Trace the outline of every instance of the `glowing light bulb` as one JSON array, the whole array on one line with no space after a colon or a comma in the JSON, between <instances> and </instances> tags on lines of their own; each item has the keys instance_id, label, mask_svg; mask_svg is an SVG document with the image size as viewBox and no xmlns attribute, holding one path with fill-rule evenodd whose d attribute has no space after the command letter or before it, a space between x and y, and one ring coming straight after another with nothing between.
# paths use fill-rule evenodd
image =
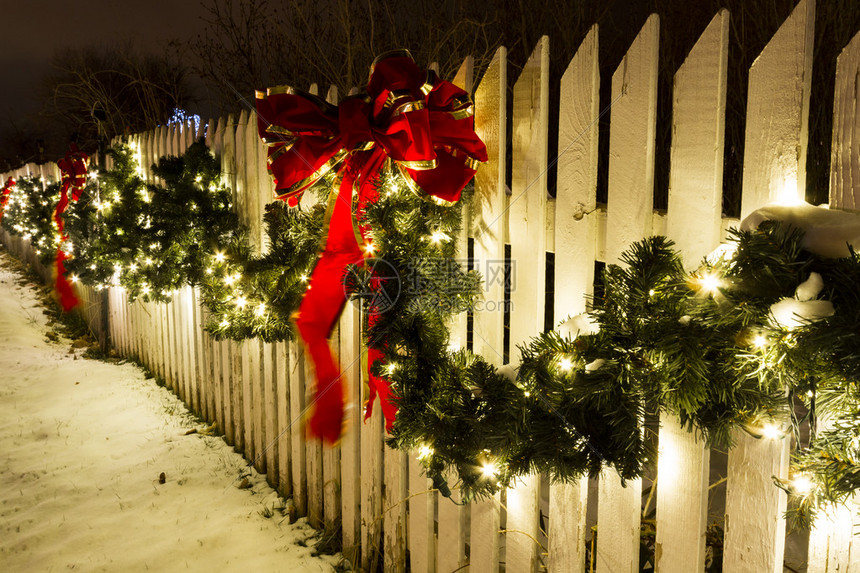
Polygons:
<instances>
[{"instance_id":1,"label":"glowing light bulb","mask_svg":"<svg viewBox=\"0 0 860 573\"><path fill-rule=\"evenodd\" d=\"M265 313L266 308L264 303L260 303L257 307L255 311L255 315L262 317Z\"/></svg>"},{"instance_id":2,"label":"glowing light bulb","mask_svg":"<svg viewBox=\"0 0 860 573\"><path fill-rule=\"evenodd\" d=\"M300 276L300 280L303 282L308 282L308 276L303 274L303 275Z\"/></svg>"},{"instance_id":3,"label":"glowing light bulb","mask_svg":"<svg viewBox=\"0 0 860 573\"><path fill-rule=\"evenodd\" d=\"M782 434L777 426L770 424L765 424L762 429L762 436L767 439L775 440L781 438Z\"/></svg>"},{"instance_id":4,"label":"glowing light bulb","mask_svg":"<svg viewBox=\"0 0 860 573\"><path fill-rule=\"evenodd\" d=\"M427 459L433 455L434 451L431 447L423 443L418 450L417 459L421 461Z\"/></svg>"},{"instance_id":5,"label":"glowing light bulb","mask_svg":"<svg viewBox=\"0 0 860 573\"><path fill-rule=\"evenodd\" d=\"M219 324L220 327L225 328L230 326L230 322L229 321L225 319L220 323Z\"/></svg>"},{"instance_id":6,"label":"glowing light bulb","mask_svg":"<svg viewBox=\"0 0 860 573\"><path fill-rule=\"evenodd\" d=\"M237 297L235 302L238 308L243 309L247 304L247 300L244 296L241 296Z\"/></svg>"},{"instance_id":7,"label":"glowing light bulb","mask_svg":"<svg viewBox=\"0 0 860 573\"><path fill-rule=\"evenodd\" d=\"M394 374L397 369L397 363L391 363L386 366L386 369L388 376L392 376Z\"/></svg>"},{"instance_id":8,"label":"glowing light bulb","mask_svg":"<svg viewBox=\"0 0 860 573\"><path fill-rule=\"evenodd\" d=\"M365 244L364 249L367 254L372 254L374 253L376 249L373 243L369 242Z\"/></svg>"},{"instance_id":9,"label":"glowing light bulb","mask_svg":"<svg viewBox=\"0 0 860 573\"><path fill-rule=\"evenodd\" d=\"M226 275L224 279L225 284L230 285L232 285L235 279L234 278L232 275Z\"/></svg>"},{"instance_id":10,"label":"glowing light bulb","mask_svg":"<svg viewBox=\"0 0 860 573\"><path fill-rule=\"evenodd\" d=\"M706 273L699 278L698 281L702 289L706 292L711 294L716 293L721 285L721 281L719 277L715 275L710 273Z\"/></svg>"},{"instance_id":11,"label":"glowing light bulb","mask_svg":"<svg viewBox=\"0 0 860 573\"><path fill-rule=\"evenodd\" d=\"M814 486L813 482L807 474L798 474L791 482L791 486L794 492L801 495L805 495L811 492Z\"/></svg>"},{"instance_id":12,"label":"glowing light bulb","mask_svg":"<svg viewBox=\"0 0 860 573\"><path fill-rule=\"evenodd\" d=\"M494 478L498 472L498 468L496 464L492 462L485 462L481 468L481 473L483 478L489 479Z\"/></svg>"},{"instance_id":13,"label":"glowing light bulb","mask_svg":"<svg viewBox=\"0 0 860 573\"><path fill-rule=\"evenodd\" d=\"M215 258L218 263L223 262L225 259L225 255L221 252L219 252L215 254Z\"/></svg>"},{"instance_id":14,"label":"glowing light bulb","mask_svg":"<svg viewBox=\"0 0 860 573\"><path fill-rule=\"evenodd\" d=\"M76 275L72 275L70 278L71 282L73 283L77 283L79 279L80 278Z\"/></svg>"},{"instance_id":15,"label":"glowing light bulb","mask_svg":"<svg viewBox=\"0 0 860 573\"><path fill-rule=\"evenodd\" d=\"M133 263L132 262L129 266L129 270L132 272L134 272L136 271L138 267L137 264Z\"/></svg>"},{"instance_id":16,"label":"glowing light bulb","mask_svg":"<svg viewBox=\"0 0 860 573\"><path fill-rule=\"evenodd\" d=\"M752 345L756 348L760 349L764 348L767 344L767 338L761 334L756 334L752 341Z\"/></svg>"},{"instance_id":17,"label":"glowing light bulb","mask_svg":"<svg viewBox=\"0 0 860 573\"><path fill-rule=\"evenodd\" d=\"M212 274L214 271L215 270L210 267L208 267L205 272L207 273L205 274Z\"/></svg>"},{"instance_id":18,"label":"glowing light bulb","mask_svg":"<svg viewBox=\"0 0 860 573\"><path fill-rule=\"evenodd\" d=\"M147 257L144 262L146 266L147 265L148 266L153 264L153 259L149 257Z\"/></svg>"},{"instance_id":19,"label":"glowing light bulb","mask_svg":"<svg viewBox=\"0 0 860 573\"><path fill-rule=\"evenodd\" d=\"M572 369L573 365L572 361L568 357L564 357L559 360L559 366L562 371L568 372Z\"/></svg>"},{"instance_id":20,"label":"glowing light bulb","mask_svg":"<svg viewBox=\"0 0 860 573\"><path fill-rule=\"evenodd\" d=\"M151 290L151 288L146 284L144 284L142 288L143 295L144 294L149 294L149 293Z\"/></svg>"},{"instance_id":21,"label":"glowing light bulb","mask_svg":"<svg viewBox=\"0 0 860 573\"><path fill-rule=\"evenodd\" d=\"M451 238L443 232L437 230L432 233L430 240L433 244L438 244Z\"/></svg>"}]
</instances>

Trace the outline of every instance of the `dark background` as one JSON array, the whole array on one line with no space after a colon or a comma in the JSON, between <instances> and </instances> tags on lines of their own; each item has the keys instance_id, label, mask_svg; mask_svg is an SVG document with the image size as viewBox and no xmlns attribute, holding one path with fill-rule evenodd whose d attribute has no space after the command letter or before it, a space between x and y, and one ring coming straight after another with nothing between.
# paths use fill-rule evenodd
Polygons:
<instances>
[{"instance_id":1,"label":"dark background","mask_svg":"<svg viewBox=\"0 0 860 573\"><path fill-rule=\"evenodd\" d=\"M364 83L369 65L376 54L393 48L408 47L422 66L438 61L443 77L450 77L468 53L475 56L478 77L499 44L509 47L509 80L511 84L541 35L550 35L551 115L558 112L558 81L584 35L595 21L600 24L601 108L608 106L610 77L650 12L661 16L660 66L655 207L666 207L671 129L671 79L697 38L721 6L731 11L724 186L724 213L734 216L739 211L746 101L747 69L794 7L796 0L668 0L551 2L527 0L438 1L358 0L151 0L144 2L93 0L85 3L52 1L5 2L0 15L3 23L3 47L0 57L0 172L32 160L56 161L74 136L87 151L97 147L97 131L90 101L70 103L50 96L64 80L54 64L68 65L68 56L90 49L89 66L112 66L118 52L125 60L144 61L156 88L165 80L151 71L165 68L176 72L175 90L135 124L127 118L140 115L125 91L112 97L127 107L123 118L100 125L105 138L166 124L174 106L206 118L239 109L251 101L254 89L286 83L305 88L312 82L337 85L340 94ZM855 0L817 0L807 191L812 203L827 200L835 57L860 28L860 3ZM598 200L605 200L608 142L608 114L601 123ZM550 173L550 193L555 189L555 173ZM550 133L551 157L557 134ZM124 76L111 80L122 87ZM66 93L78 93L73 85Z\"/></svg>"}]
</instances>

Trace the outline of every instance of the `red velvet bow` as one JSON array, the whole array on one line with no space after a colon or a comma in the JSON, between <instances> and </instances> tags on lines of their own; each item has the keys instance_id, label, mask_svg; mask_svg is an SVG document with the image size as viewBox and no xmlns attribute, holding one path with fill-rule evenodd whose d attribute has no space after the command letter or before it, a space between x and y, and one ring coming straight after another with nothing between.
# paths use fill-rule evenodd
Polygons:
<instances>
[{"instance_id":1,"label":"red velvet bow","mask_svg":"<svg viewBox=\"0 0 860 573\"><path fill-rule=\"evenodd\" d=\"M473 106L467 92L437 77L434 71L420 69L407 51L398 51L376 58L364 93L344 99L337 107L317 97L289 87L280 87L257 93L258 132L268 147L268 168L276 183L275 195L295 207L303 191L329 173L335 173L340 183L330 194L325 248L313 271L295 322L317 372L315 407L308 426L312 434L333 442L340 436L343 413L343 386L338 368L334 362L327 341L347 299L342 282L347 266L361 263L371 250L365 238L367 229L355 225L353 206L359 211L377 199L373 183L383 164L390 160L402 171L413 192L443 204L456 203L464 186L471 180L479 163L487 160L486 148L474 131ZM365 417L369 416L375 395L379 393L387 428L391 429L396 411L387 382L370 374L370 396ZM371 342L368 352L368 366L381 359L384 342Z\"/></svg>"},{"instance_id":2,"label":"red velvet bow","mask_svg":"<svg viewBox=\"0 0 860 573\"><path fill-rule=\"evenodd\" d=\"M89 156L78 149L77 144L71 143L69 151L64 158L58 161L58 166L61 172L62 180L60 191L60 199L56 207L53 218L57 228L60 240L57 249L55 268L56 277L55 284L61 305L66 313L77 305L79 301L65 275L66 273L64 262L68 257L63 249L64 243L69 238L64 232L64 224L62 216L69 203L69 191L71 191L71 199L77 202L86 184L87 170Z\"/></svg>"},{"instance_id":3,"label":"red velvet bow","mask_svg":"<svg viewBox=\"0 0 860 573\"><path fill-rule=\"evenodd\" d=\"M13 188L16 184L16 181L12 178L8 178L0 192L0 219L1 221L5 211L5 209L9 199L9 196Z\"/></svg>"}]
</instances>

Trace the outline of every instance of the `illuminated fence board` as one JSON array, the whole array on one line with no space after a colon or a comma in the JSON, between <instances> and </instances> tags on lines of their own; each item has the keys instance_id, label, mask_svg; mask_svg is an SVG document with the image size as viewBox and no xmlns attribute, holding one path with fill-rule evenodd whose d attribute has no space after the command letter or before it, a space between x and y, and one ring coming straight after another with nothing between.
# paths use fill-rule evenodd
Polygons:
<instances>
[{"instance_id":1,"label":"illuminated fence board","mask_svg":"<svg viewBox=\"0 0 860 573\"><path fill-rule=\"evenodd\" d=\"M216 341L201 328L206 319L199 292L188 287L172 292L169 304L129 302L118 286L101 291L77 283L87 324L122 356L138 359L207 422L215 426L317 528L341 526L344 556L359 570L509 572L582 572L593 519L597 513L596 571L638 571L639 482L623 488L610 471L597 483L550 484L536 474L490 499L460 506L456 486L449 500L420 472L420 449L406 454L384 447L381 409L365 424L361 408L368 396L362 372L361 314L348 304L330 342L347 379L347 430L336 449L308 440L302 425L312 394L312 370L299 343ZM516 346L543 330L545 251L555 252L554 324L584 310L594 277L595 261L613 263L629 243L653 231L675 239L689 266L713 248L731 222L721 218L729 12L716 14L675 76L668 212L656 214L652 207L659 18L650 17L611 80L612 110L599 110L598 29L591 29L566 67L560 85L557 197L547 196L548 110L550 43L544 38L534 48L523 70L509 69L506 48L499 49L487 69L474 69L471 59L463 63L454 81L474 94L476 131L487 145L489 158L475 178L476 200L464 217L461 258L471 243L475 268L484 275L484 306L473 313L471 337L474 351L499 368L504 354L503 269L507 245L518 274L511 315L510 356L516 367ZM802 193L807 130L814 9L812 0L802 0L750 70L742 212L746 214L782 193ZM727 509L724 571L782 571L785 494L773 486L769 476L785 474L787 443L742 438L728 458ZM668 414L661 414L656 505L656 558L659 571L684 573L704 570L709 451ZM249 229L255 251L266 252L262 215L273 194L253 110L199 123L186 121L129 138L140 150L144 177L152 181L151 165L162 155L181 153L200 136L221 159L223 180L234 190L233 206ZM856 208L858 147L855 77L860 53L858 35L839 59L834 106L831 196L834 207ZM810 536L809 571L842 571L857 566L856 540L845 528L845 509L822 520ZM606 206L596 204L598 116L605 111L609 120L609 198ZM51 277L28 240L1 231L6 249L32 265L47 283ZM4 176L59 178L56 166L29 164ZM452 323L452 339L464 347L467 339L465 314ZM506 186L505 157L513 159L511 187ZM339 93L312 88L336 104ZM587 511L600 495L600 512ZM511 122L507 122L508 98L513 98ZM513 149L505 148L510 125Z\"/></svg>"}]
</instances>

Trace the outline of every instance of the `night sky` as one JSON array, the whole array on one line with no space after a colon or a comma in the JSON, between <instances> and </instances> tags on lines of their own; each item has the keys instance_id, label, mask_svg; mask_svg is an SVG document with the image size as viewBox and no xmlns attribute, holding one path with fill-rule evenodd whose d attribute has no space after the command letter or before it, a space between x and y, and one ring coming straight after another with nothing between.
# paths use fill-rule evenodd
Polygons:
<instances>
[{"instance_id":1,"label":"night sky","mask_svg":"<svg viewBox=\"0 0 860 573\"><path fill-rule=\"evenodd\" d=\"M39 103L33 95L41 78L51 71L51 59L55 52L74 47L120 43L131 40L142 52L160 53L171 39L190 40L200 33L204 25L200 17L207 15L199 0L91 0L81 1L59 0L0 0L0 21L2 25L2 49L0 57L0 124L6 125L10 120L38 110Z\"/></svg>"}]
</instances>

